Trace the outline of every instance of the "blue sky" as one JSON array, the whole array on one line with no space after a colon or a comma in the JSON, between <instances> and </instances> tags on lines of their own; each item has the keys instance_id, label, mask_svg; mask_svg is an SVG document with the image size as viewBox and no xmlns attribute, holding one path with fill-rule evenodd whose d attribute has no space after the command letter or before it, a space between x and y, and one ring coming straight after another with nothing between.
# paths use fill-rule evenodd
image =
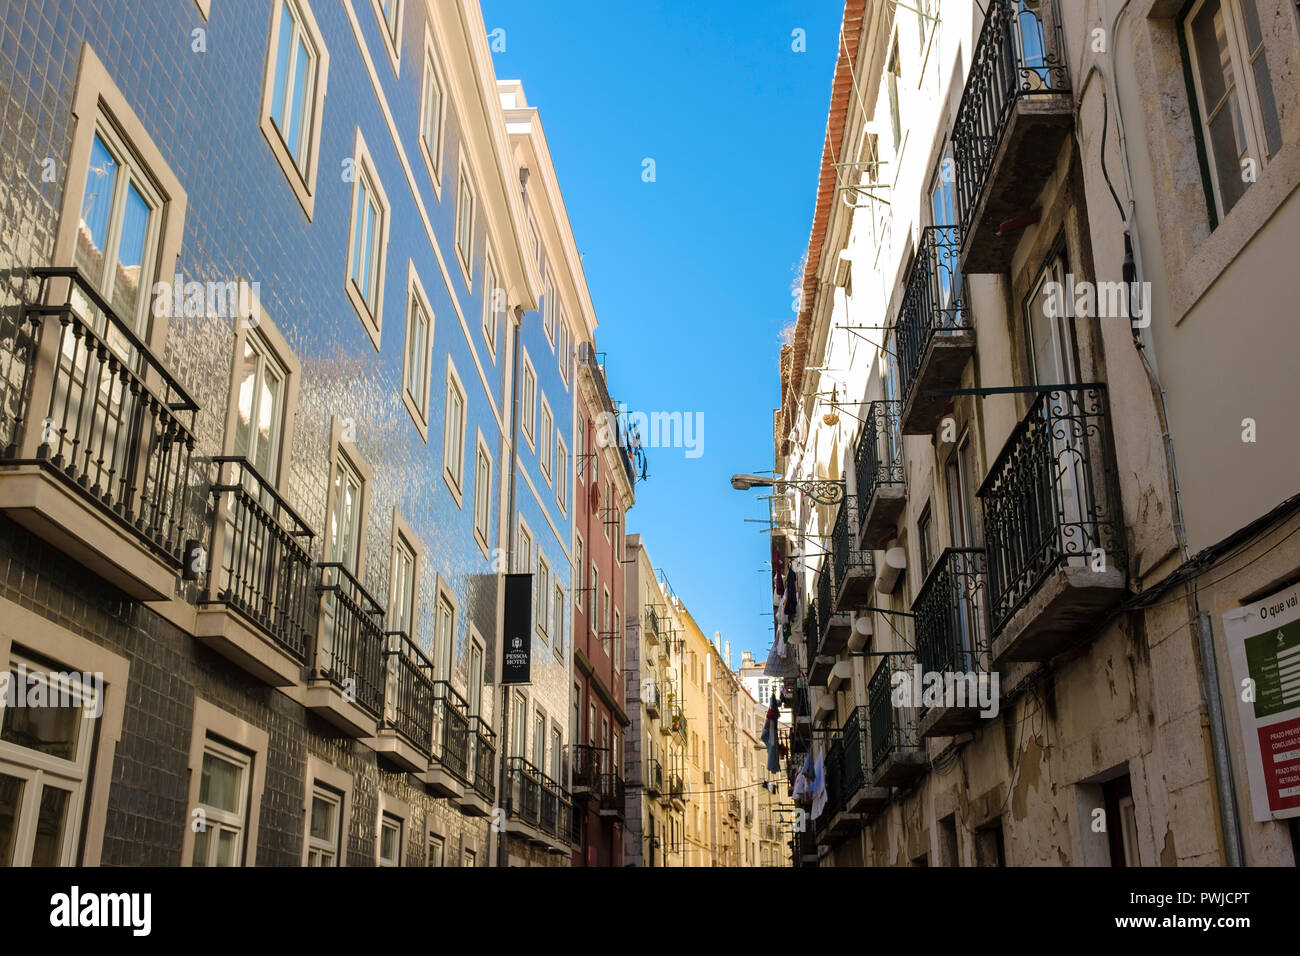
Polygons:
<instances>
[{"instance_id":1,"label":"blue sky","mask_svg":"<svg viewBox=\"0 0 1300 956\"><path fill-rule=\"evenodd\" d=\"M486 28L505 30L505 50L493 56L498 78L522 80L530 104L540 112L597 313L597 347L606 352L611 394L632 410L703 413L702 455L689 459L682 448L649 448L648 481L638 484L627 530L643 534L654 563L661 567L706 634L719 630L732 646L733 667L745 648L764 656L771 640L769 545L765 528L766 505L757 492L735 492L729 485L730 474L772 469L771 411L779 404L778 333L793 320L791 286L809 237L843 3L839 0L723 0L652 2L481 0ZM655 182L643 182L643 160L654 159ZM792 51L794 30L804 30L806 52Z\"/></svg>"}]
</instances>

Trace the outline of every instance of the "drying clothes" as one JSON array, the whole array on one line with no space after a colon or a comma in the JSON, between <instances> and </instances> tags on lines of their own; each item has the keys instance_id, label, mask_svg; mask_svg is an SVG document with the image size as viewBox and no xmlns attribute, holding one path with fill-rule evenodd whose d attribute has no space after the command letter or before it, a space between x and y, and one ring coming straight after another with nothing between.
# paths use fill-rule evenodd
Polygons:
<instances>
[{"instance_id":1,"label":"drying clothes","mask_svg":"<svg viewBox=\"0 0 1300 956\"><path fill-rule=\"evenodd\" d=\"M811 785L812 800L811 819L816 820L824 810L828 799L826 788L824 755L822 743L819 741L814 744L816 754L813 777Z\"/></svg>"},{"instance_id":2,"label":"drying clothes","mask_svg":"<svg viewBox=\"0 0 1300 956\"><path fill-rule=\"evenodd\" d=\"M780 768L778 749L780 745L779 724L779 711L776 705L776 700L774 696L769 707L761 737L767 749L767 770L772 773L779 772Z\"/></svg>"}]
</instances>

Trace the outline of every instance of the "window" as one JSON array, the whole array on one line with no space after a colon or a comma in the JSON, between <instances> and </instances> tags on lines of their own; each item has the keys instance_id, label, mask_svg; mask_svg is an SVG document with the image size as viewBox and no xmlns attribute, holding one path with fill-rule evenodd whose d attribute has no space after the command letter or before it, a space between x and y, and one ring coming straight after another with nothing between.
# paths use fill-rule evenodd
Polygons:
<instances>
[{"instance_id":1,"label":"window","mask_svg":"<svg viewBox=\"0 0 1300 956\"><path fill-rule=\"evenodd\" d=\"M564 312L562 304L558 309L558 341L557 348L558 364L561 377L567 388L570 381L570 370L572 348L571 343L571 333Z\"/></svg>"},{"instance_id":2,"label":"window","mask_svg":"<svg viewBox=\"0 0 1300 956\"><path fill-rule=\"evenodd\" d=\"M584 598L586 569L584 563L584 542L580 535L576 537L574 567L578 578L574 584L575 606L578 611L583 611L585 604Z\"/></svg>"},{"instance_id":3,"label":"window","mask_svg":"<svg viewBox=\"0 0 1300 956\"><path fill-rule=\"evenodd\" d=\"M547 273L544 283L543 325L546 336L553 348L556 340L556 292L554 282L549 273Z\"/></svg>"},{"instance_id":4,"label":"window","mask_svg":"<svg viewBox=\"0 0 1300 956\"><path fill-rule=\"evenodd\" d=\"M326 543L327 561L341 563L350 573L357 574L360 550L363 492L363 479L345 454L340 453L335 463L331 507L328 519L328 535Z\"/></svg>"},{"instance_id":5,"label":"window","mask_svg":"<svg viewBox=\"0 0 1300 956\"><path fill-rule=\"evenodd\" d=\"M527 527L521 521L518 529L517 542L518 547L516 573L529 573L532 569L532 537Z\"/></svg>"},{"instance_id":6,"label":"window","mask_svg":"<svg viewBox=\"0 0 1300 956\"><path fill-rule=\"evenodd\" d=\"M584 482L584 477L586 450L586 419L579 413L575 429L575 461L577 466L575 472L577 482Z\"/></svg>"},{"instance_id":7,"label":"window","mask_svg":"<svg viewBox=\"0 0 1300 956\"><path fill-rule=\"evenodd\" d=\"M195 834L191 866L239 866L243 855L251 758L246 754L209 739L203 751L197 808L202 815L195 817L203 822Z\"/></svg>"},{"instance_id":8,"label":"window","mask_svg":"<svg viewBox=\"0 0 1300 956\"><path fill-rule=\"evenodd\" d=\"M1201 139L1209 168L1209 193L1215 222L1226 216L1251 184L1245 174L1249 163L1258 170L1282 148L1281 128L1256 0L1203 0L1189 12L1184 22L1186 45L1191 66Z\"/></svg>"},{"instance_id":9,"label":"window","mask_svg":"<svg viewBox=\"0 0 1300 956\"><path fill-rule=\"evenodd\" d=\"M451 674L451 664L455 638L455 606L447 595L444 593L439 596L437 617L435 623L435 658L433 662L437 670L435 676L437 680L449 681Z\"/></svg>"},{"instance_id":10,"label":"window","mask_svg":"<svg viewBox=\"0 0 1300 956\"><path fill-rule=\"evenodd\" d=\"M484 653L482 644L477 641L471 641L468 697L469 715L482 717L482 697L484 666Z\"/></svg>"},{"instance_id":11,"label":"window","mask_svg":"<svg viewBox=\"0 0 1300 956\"><path fill-rule=\"evenodd\" d=\"M977 867L1002 867L1006 866L1004 835L1000 818L995 821L974 831L975 862Z\"/></svg>"},{"instance_id":12,"label":"window","mask_svg":"<svg viewBox=\"0 0 1300 956\"><path fill-rule=\"evenodd\" d=\"M563 438L557 434L556 459L554 480L556 499L562 513L567 514L568 506L568 493L569 459L568 450Z\"/></svg>"},{"instance_id":13,"label":"window","mask_svg":"<svg viewBox=\"0 0 1300 956\"><path fill-rule=\"evenodd\" d=\"M918 548L921 571L921 580L924 581L933 565L935 556L934 551L932 519L928 502L917 522L918 538Z\"/></svg>"},{"instance_id":14,"label":"window","mask_svg":"<svg viewBox=\"0 0 1300 956\"><path fill-rule=\"evenodd\" d=\"M530 361L525 352L521 392L521 424L524 434L530 445L535 445L536 414L537 396L537 383L536 374Z\"/></svg>"},{"instance_id":15,"label":"window","mask_svg":"<svg viewBox=\"0 0 1300 956\"><path fill-rule=\"evenodd\" d=\"M472 868L476 866L476 856L474 851L470 849L465 849L463 855L463 866Z\"/></svg>"},{"instance_id":16,"label":"window","mask_svg":"<svg viewBox=\"0 0 1300 956\"><path fill-rule=\"evenodd\" d=\"M547 637L547 631L550 625L549 614L549 602L551 595L551 586L549 565L539 552L537 564L537 573L535 577L536 597L536 607L535 614L537 630L545 641Z\"/></svg>"},{"instance_id":17,"label":"window","mask_svg":"<svg viewBox=\"0 0 1300 956\"><path fill-rule=\"evenodd\" d=\"M303 0L278 0L272 15L267 74L265 78L261 111L261 128L308 217L312 215L323 103L328 69L328 55L308 3Z\"/></svg>"},{"instance_id":18,"label":"window","mask_svg":"<svg viewBox=\"0 0 1300 956\"><path fill-rule=\"evenodd\" d=\"M431 833L429 837L427 860L427 867L441 867L445 866L445 846L443 838L436 834Z\"/></svg>"},{"instance_id":19,"label":"window","mask_svg":"<svg viewBox=\"0 0 1300 956\"><path fill-rule=\"evenodd\" d=\"M493 361L495 364L497 348L497 332L502 314L505 310L505 292L499 285L496 268L490 254L485 256L483 291L483 335Z\"/></svg>"},{"instance_id":20,"label":"window","mask_svg":"<svg viewBox=\"0 0 1300 956\"><path fill-rule=\"evenodd\" d=\"M408 278L408 300L403 382L403 400L421 435L427 440L427 427L429 412L429 392L432 325L431 313L418 279L411 267Z\"/></svg>"},{"instance_id":21,"label":"window","mask_svg":"<svg viewBox=\"0 0 1300 956\"><path fill-rule=\"evenodd\" d=\"M457 197L457 208L455 226L455 245L458 257L467 285L472 284L473 252L473 235L475 226L476 206L476 197L467 171L462 164L459 175Z\"/></svg>"},{"instance_id":22,"label":"window","mask_svg":"<svg viewBox=\"0 0 1300 956\"><path fill-rule=\"evenodd\" d=\"M394 536L392 563L390 601L386 625L388 629L403 632L411 636L414 619L416 552L406 535L399 531Z\"/></svg>"},{"instance_id":23,"label":"window","mask_svg":"<svg viewBox=\"0 0 1300 956\"><path fill-rule=\"evenodd\" d=\"M589 615L590 623L590 629L593 634L597 634L598 628L598 613L599 605L598 601L599 589L599 573L597 564L593 561L591 565L591 582L590 586L593 597L592 601L591 614Z\"/></svg>"},{"instance_id":24,"label":"window","mask_svg":"<svg viewBox=\"0 0 1300 956\"><path fill-rule=\"evenodd\" d=\"M23 681L29 694L42 693L46 706L6 706L7 694L0 694L0 866L63 866L74 865L97 720L91 718L97 705L92 688L50 677L63 671L60 667L46 668L17 656L9 662L10 681Z\"/></svg>"},{"instance_id":25,"label":"window","mask_svg":"<svg viewBox=\"0 0 1300 956\"><path fill-rule=\"evenodd\" d=\"M432 38L426 34L424 74L422 84L420 126L420 148L436 192L440 196L442 153L444 144L445 88L438 69Z\"/></svg>"},{"instance_id":26,"label":"window","mask_svg":"<svg viewBox=\"0 0 1300 956\"><path fill-rule=\"evenodd\" d=\"M539 270L543 268L542 246L538 229L535 221L530 211L528 218L527 226L529 234L530 246L533 253L533 259L538 265Z\"/></svg>"},{"instance_id":27,"label":"window","mask_svg":"<svg viewBox=\"0 0 1300 956\"><path fill-rule=\"evenodd\" d=\"M596 740L596 704L588 695L588 700L588 746L595 746Z\"/></svg>"},{"instance_id":28,"label":"window","mask_svg":"<svg viewBox=\"0 0 1300 956\"><path fill-rule=\"evenodd\" d=\"M244 337L236 375L236 402L234 426L233 454L247 459L258 473L273 486L278 483L281 445L284 433L287 371L259 333L250 329Z\"/></svg>"},{"instance_id":29,"label":"window","mask_svg":"<svg viewBox=\"0 0 1300 956\"><path fill-rule=\"evenodd\" d=\"M891 129L893 140L893 148L896 155L898 151L902 138L898 82L901 77L897 40L895 36L888 63L887 72L888 91L890 110Z\"/></svg>"},{"instance_id":30,"label":"window","mask_svg":"<svg viewBox=\"0 0 1300 956\"><path fill-rule=\"evenodd\" d=\"M127 151L105 123L98 124L91 145L86 181L79 211L79 234L74 251L74 263L84 272L120 318L141 333L147 333L151 290L161 227L161 201L150 185L147 175L130 159Z\"/></svg>"},{"instance_id":31,"label":"window","mask_svg":"<svg viewBox=\"0 0 1300 956\"><path fill-rule=\"evenodd\" d=\"M477 444L475 476L474 503L474 530L480 544L485 551L490 547L490 524L492 469L492 461L480 434Z\"/></svg>"},{"instance_id":32,"label":"window","mask_svg":"<svg viewBox=\"0 0 1300 956\"><path fill-rule=\"evenodd\" d=\"M535 714L533 734L533 754L532 761L535 767L544 772L546 767L546 715L540 708Z\"/></svg>"},{"instance_id":33,"label":"window","mask_svg":"<svg viewBox=\"0 0 1300 956\"><path fill-rule=\"evenodd\" d=\"M553 610L554 616L554 646L557 656L563 658L565 639L566 608L567 604L564 591L558 581L555 585Z\"/></svg>"},{"instance_id":34,"label":"window","mask_svg":"<svg viewBox=\"0 0 1300 956\"><path fill-rule=\"evenodd\" d=\"M460 501L463 478L466 422L465 393L449 357L447 370L443 457L445 477L458 502Z\"/></svg>"},{"instance_id":35,"label":"window","mask_svg":"<svg viewBox=\"0 0 1300 956\"><path fill-rule=\"evenodd\" d=\"M378 865L382 867L396 867L401 865L403 822L400 818L388 813L381 813L378 846Z\"/></svg>"},{"instance_id":36,"label":"window","mask_svg":"<svg viewBox=\"0 0 1300 956\"><path fill-rule=\"evenodd\" d=\"M513 756L524 757L526 753L525 717L526 709L526 702L522 693L516 692L512 702L510 743L513 750Z\"/></svg>"},{"instance_id":37,"label":"window","mask_svg":"<svg viewBox=\"0 0 1300 956\"><path fill-rule=\"evenodd\" d=\"M307 840L308 848L307 867L333 867L338 865L339 860L342 795L327 787L317 784L312 791Z\"/></svg>"},{"instance_id":38,"label":"window","mask_svg":"<svg viewBox=\"0 0 1300 956\"><path fill-rule=\"evenodd\" d=\"M375 347L379 350L382 321L382 298L388 231L388 200L380 185L365 144L358 128L352 170L353 190L346 291Z\"/></svg>"},{"instance_id":39,"label":"window","mask_svg":"<svg viewBox=\"0 0 1300 956\"><path fill-rule=\"evenodd\" d=\"M621 669L621 652L622 632L621 613L616 607L613 612L614 616L613 638L614 652L614 665L616 669Z\"/></svg>"},{"instance_id":40,"label":"window","mask_svg":"<svg viewBox=\"0 0 1300 956\"><path fill-rule=\"evenodd\" d=\"M551 482L553 461L554 433L552 412L544 394L541 399L541 429L538 437L539 445L539 466L547 481Z\"/></svg>"},{"instance_id":41,"label":"window","mask_svg":"<svg viewBox=\"0 0 1300 956\"><path fill-rule=\"evenodd\" d=\"M563 748L561 731L552 723L551 736L551 763L550 774L555 781L563 781L564 777L562 765Z\"/></svg>"},{"instance_id":42,"label":"window","mask_svg":"<svg viewBox=\"0 0 1300 956\"><path fill-rule=\"evenodd\" d=\"M610 653L609 641L612 636L610 625L610 594L609 587L604 587L601 593L600 618L600 634L602 642L605 646L606 654Z\"/></svg>"},{"instance_id":43,"label":"window","mask_svg":"<svg viewBox=\"0 0 1300 956\"><path fill-rule=\"evenodd\" d=\"M401 46L400 39L402 0L374 0L375 9L381 23L384 44L395 71L399 71Z\"/></svg>"}]
</instances>

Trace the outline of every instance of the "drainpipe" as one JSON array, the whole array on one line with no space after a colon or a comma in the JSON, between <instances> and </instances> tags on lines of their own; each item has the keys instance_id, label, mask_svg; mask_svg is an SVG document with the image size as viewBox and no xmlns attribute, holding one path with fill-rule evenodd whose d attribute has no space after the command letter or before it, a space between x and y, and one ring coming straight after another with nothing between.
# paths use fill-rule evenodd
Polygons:
<instances>
[{"instance_id":1,"label":"drainpipe","mask_svg":"<svg viewBox=\"0 0 1300 956\"><path fill-rule=\"evenodd\" d=\"M1226 863L1230 866L1244 866L1244 857L1238 808L1222 697L1219 686L1217 660L1209 615L1200 609L1196 587L1193 583L1187 594L1189 619L1196 622L1201 667L1199 673L1202 696L1208 710L1213 763ZM1140 244L1135 240L1137 212L1125 127L1119 94L1109 78L1115 76L1116 29L1127 14L1131 0L1125 0L1111 22L1106 54L1109 74L1094 63L1085 77L1079 92L1079 103L1094 73L1102 78L1104 105L1107 87L1114 90L1117 135L1128 198L1128 212L1120 211L1125 223L1124 281L1140 283L1143 274ZM1149 325L1134 333L1134 343L1157 405L1162 434L1161 441L1169 470L1175 532L1181 561L1185 563L1190 555L1180 483L1170 427L1166 392L1152 363L1149 352L1152 337Z\"/></svg>"},{"instance_id":2,"label":"drainpipe","mask_svg":"<svg viewBox=\"0 0 1300 956\"><path fill-rule=\"evenodd\" d=\"M519 369L520 335L523 316L523 307L516 306L514 311L511 383L512 396L511 405L511 431L506 542L506 567L502 580L504 587L504 575L512 568L515 545L513 532L516 501L516 483L517 467L516 452L519 423ZM499 683L501 723L501 739L499 785L500 803L503 807L509 798L508 776L510 713L508 705L509 699L507 685ZM496 833L498 849L498 866L505 867L507 863L507 840L504 829Z\"/></svg>"}]
</instances>

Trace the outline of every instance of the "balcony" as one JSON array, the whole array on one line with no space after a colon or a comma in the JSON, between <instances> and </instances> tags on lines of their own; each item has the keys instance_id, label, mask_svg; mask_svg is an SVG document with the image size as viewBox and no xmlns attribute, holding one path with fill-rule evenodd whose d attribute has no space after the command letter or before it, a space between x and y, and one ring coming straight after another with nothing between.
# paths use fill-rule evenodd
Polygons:
<instances>
[{"instance_id":1,"label":"balcony","mask_svg":"<svg viewBox=\"0 0 1300 956\"><path fill-rule=\"evenodd\" d=\"M1122 520L1106 391L1103 385L1058 386L1039 394L1025 417L1013 431L979 491L983 503L994 661L1044 661L1085 639L1100 615L1120 601L1127 592L1127 558L1122 541Z\"/></svg>"},{"instance_id":2,"label":"balcony","mask_svg":"<svg viewBox=\"0 0 1300 956\"><path fill-rule=\"evenodd\" d=\"M560 786L546 774L539 773L540 810L538 827L542 833L553 838L559 836L559 816Z\"/></svg>"},{"instance_id":3,"label":"balcony","mask_svg":"<svg viewBox=\"0 0 1300 956\"><path fill-rule=\"evenodd\" d=\"M962 267L967 274L1006 271L1020 234L1007 222L1031 212L1057 164L1058 153L1070 133L1073 121L1073 103L1056 5L1052 0L1031 4L1005 0L993 0L981 31L952 133L958 202L963 236Z\"/></svg>"},{"instance_id":4,"label":"balcony","mask_svg":"<svg viewBox=\"0 0 1300 956\"><path fill-rule=\"evenodd\" d=\"M835 580L832 556L828 554L823 557L817 580L818 634L818 654L833 656L844 648L851 633L851 622L849 612L837 610L834 591Z\"/></svg>"},{"instance_id":5,"label":"balcony","mask_svg":"<svg viewBox=\"0 0 1300 956\"><path fill-rule=\"evenodd\" d=\"M508 797L506 830L529 837L539 827L541 818L541 772L522 757L510 757L507 771Z\"/></svg>"},{"instance_id":6,"label":"balcony","mask_svg":"<svg viewBox=\"0 0 1300 956\"><path fill-rule=\"evenodd\" d=\"M826 751L824 761L824 773L826 800L821 812L813 822L816 842L822 845L835 845L842 841L849 829L847 820L842 819L844 807L841 785L841 745L838 738L833 738Z\"/></svg>"},{"instance_id":7,"label":"balcony","mask_svg":"<svg viewBox=\"0 0 1300 956\"><path fill-rule=\"evenodd\" d=\"M846 496L840 506L832 531L832 537L833 609L844 612L870 603L871 585L875 577L874 560L870 550L862 550L858 545L857 525L858 521L857 498Z\"/></svg>"},{"instance_id":8,"label":"balcony","mask_svg":"<svg viewBox=\"0 0 1300 956\"><path fill-rule=\"evenodd\" d=\"M686 800L683 777L680 772L675 772L669 775L668 782L668 797L673 808L679 811L684 810Z\"/></svg>"},{"instance_id":9,"label":"balcony","mask_svg":"<svg viewBox=\"0 0 1300 956\"><path fill-rule=\"evenodd\" d=\"M433 723L431 760L420 778L432 794L460 801L464 797L471 778L470 749L470 719L468 702L445 680L439 680L432 683Z\"/></svg>"},{"instance_id":10,"label":"balcony","mask_svg":"<svg viewBox=\"0 0 1300 956\"><path fill-rule=\"evenodd\" d=\"M944 736L971 730L982 721L978 690L989 678L990 663L988 641L985 554L983 549L947 548L940 555L922 585L912 606L916 636L916 657L927 686L931 675L942 675L944 692L940 703L924 703L929 698L923 696L920 731L922 737Z\"/></svg>"},{"instance_id":11,"label":"balcony","mask_svg":"<svg viewBox=\"0 0 1300 956\"><path fill-rule=\"evenodd\" d=\"M839 733L841 764L841 787L845 812L854 813L871 813L882 807L888 798L888 788L872 786L870 779L872 764L867 730L870 726L869 706L859 706L852 710Z\"/></svg>"},{"instance_id":12,"label":"balcony","mask_svg":"<svg viewBox=\"0 0 1300 956\"><path fill-rule=\"evenodd\" d=\"M571 745L572 782L573 794L575 798L583 799L595 795L599 788L601 772L609 752L589 745Z\"/></svg>"},{"instance_id":13,"label":"balcony","mask_svg":"<svg viewBox=\"0 0 1300 956\"><path fill-rule=\"evenodd\" d=\"M206 581L198 601L195 637L263 682L276 686L289 686L300 683L319 609L316 590L317 572L309 553L312 530L244 458L219 457L212 460L213 475L209 490L213 502Z\"/></svg>"},{"instance_id":14,"label":"balcony","mask_svg":"<svg viewBox=\"0 0 1300 956\"><path fill-rule=\"evenodd\" d=\"M737 819L741 818L741 807L738 797L730 793L727 797L727 811L730 816Z\"/></svg>"},{"instance_id":15,"label":"balcony","mask_svg":"<svg viewBox=\"0 0 1300 956\"><path fill-rule=\"evenodd\" d=\"M648 605L645 609L643 632L647 646L652 647L658 646L660 642L660 621L656 608Z\"/></svg>"},{"instance_id":16,"label":"balcony","mask_svg":"<svg viewBox=\"0 0 1300 956\"><path fill-rule=\"evenodd\" d=\"M465 789L457 804L463 813L469 816L480 817L489 816L495 805L496 793L495 767L496 743L495 733L481 716L470 716L467 731L470 749L468 765L470 771L469 788Z\"/></svg>"},{"instance_id":17,"label":"balcony","mask_svg":"<svg viewBox=\"0 0 1300 956\"><path fill-rule=\"evenodd\" d=\"M855 452L856 491L859 511L858 546L865 550L883 548L886 542L897 534L897 526L906 504L906 487L899 422L900 403L894 400L870 402Z\"/></svg>"},{"instance_id":18,"label":"balcony","mask_svg":"<svg viewBox=\"0 0 1300 956\"><path fill-rule=\"evenodd\" d=\"M22 319L0 322L0 394L0 511L132 598L143 601L170 600L181 565L197 406L164 365L75 268L46 268L32 271L40 286L36 302L25 307Z\"/></svg>"},{"instance_id":19,"label":"balcony","mask_svg":"<svg viewBox=\"0 0 1300 956\"><path fill-rule=\"evenodd\" d=\"M386 647L384 651L385 679L383 712L376 737L370 743L375 751L403 769L413 773L422 773L428 769L432 743L434 682L432 665L405 632L393 631L385 634Z\"/></svg>"},{"instance_id":20,"label":"balcony","mask_svg":"<svg viewBox=\"0 0 1300 956\"><path fill-rule=\"evenodd\" d=\"M664 792L664 774L662 765L658 759L651 757L644 764L644 774L643 787L646 794L651 797L660 797Z\"/></svg>"},{"instance_id":21,"label":"balcony","mask_svg":"<svg viewBox=\"0 0 1300 956\"><path fill-rule=\"evenodd\" d=\"M322 575L318 634L305 695L305 706L350 736L361 738L374 737L383 706L385 638L383 624L384 610L344 565L336 562L320 564Z\"/></svg>"},{"instance_id":22,"label":"balcony","mask_svg":"<svg viewBox=\"0 0 1300 956\"><path fill-rule=\"evenodd\" d=\"M868 683L868 702L871 752L870 779L872 787L905 786L925 771L925 757L916 728L915 709L909 705L900 705L894 698L894 674L913 674L915 659L910 653L894 653L883 657Z\"/></svg>"},{"instance_id":23,"label":"balcony","mask_svg":"<svg viewBox=\"0 0 1300 956\"><path fill-rule=\"evenodd\" d=\"M600 775L599 792L600 799L598 812L601 817L607 817L623 819L625 812L625 783L621 775L615 772L607 772Z\"/></svg>"},{"instance_id":24,"label":"balcony","mask_svg":"<svg viewBox=\"0 0 1300 956\"><path fill-rule=\"evenodd\" d=\"M949 390L959 387L963 370L974 349L974 335L964 297L962 274L958 264L960 242L958 228L948 225L923 228L910 270L894 333L902 405L898 423L902 434L932 435L951 400L950 396L927 394L936 390Z\"/></svg>"},{"instance_id":25,"label":"balcony","mask_svg":"<svg viewBox=\"0 0 1300 956\"><path fill-rule=\"evenodd\" d=\"M680 704L676 699L670 699L668 706L667 722L671 733L676 734L683 745L689 744L687 721Z\"/></svg>"},{"instance_id":26,"label":"balcony","mask_svg":"<svg viewBox=\"0 0 1300 956\"><path fill-rule=\"evenodd\" d=\"M659 684L652 679L646 679L641 686L641 700L645 714L648 718L657 719L661 716Z\"/></svg>"}]
</instances>

